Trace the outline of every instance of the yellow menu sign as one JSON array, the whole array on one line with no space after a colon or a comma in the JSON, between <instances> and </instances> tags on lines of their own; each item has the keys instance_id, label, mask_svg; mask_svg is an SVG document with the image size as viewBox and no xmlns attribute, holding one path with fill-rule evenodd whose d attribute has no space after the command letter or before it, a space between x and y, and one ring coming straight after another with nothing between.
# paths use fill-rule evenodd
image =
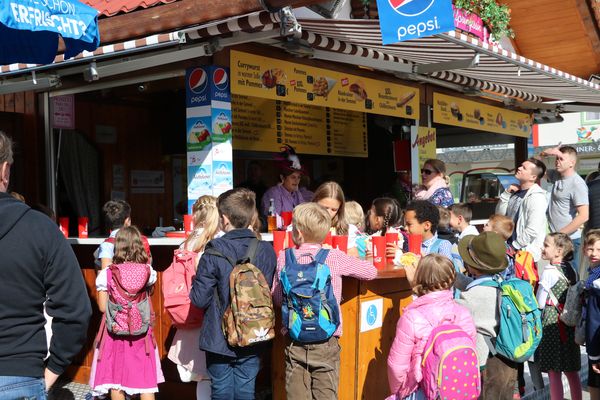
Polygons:
<instances>
[{"instance_id":1,"label":"yellow menu sign","mask_svg":"<svg viewBox=\"0 0 600 400\"><path fill-rule=\"evenodd\" d=\"M298 153L321 155L360 157L368 157L366 118L366 114L357 112L259 98L236 95L232 95L232 117L234 122L233 149L241 150L278 152L283 144L292 145Z\"/></svg>"},{"instance_id":2,"label":"yellow menu sign","mask_svg":"<svg viewBox=\"0 0 600 400\"><path fill-rule=\"evenodd\" d=\"M232 50L230 63L231 83L231 90L233 94L243 95L302 104L415 119L419 119L419 89L412 87L309 66Z\"/></svg>"},{"instance_id":3,"label":"yellow menu sign","mask_svg":"<svg viewBox=\"0 0 600 400\"><path fill-rule=\"evenodd\" d=\"M532 127L532 121L530 115L484 104L438 93L434 93L433 120L437 123L481 130L514 136L529 137Z\"/></svg>"}]
</instances>

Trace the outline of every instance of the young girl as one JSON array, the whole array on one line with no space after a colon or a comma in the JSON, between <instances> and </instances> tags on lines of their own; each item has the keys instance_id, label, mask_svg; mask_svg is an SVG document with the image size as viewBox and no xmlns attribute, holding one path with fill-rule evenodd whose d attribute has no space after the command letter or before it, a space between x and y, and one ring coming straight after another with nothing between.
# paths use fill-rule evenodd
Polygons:
<instances>
[{"instance_id":1,"label":"young girl","mask_svg":"<svg viewBox=\"0 0 600 400\"><path fill-rule=\"evenodd\" d=\"M346 218L349 225L355 225L360 233L364 232L365 228L365 215L361 205L355 201L348 201L345 205Z\"/></svg>"},{"instance_id":2,"label":"young girl","mask_svg":"<svg viewBox=\"0 0 600 400\"><path fill-rule=\"evenodd\" d=\"M125 400L125 392L129 395L140 394L142 400L154 400L154 392L158 392L158 383L164 382L158 351L151 326L145 334L134 336L117 336L108 332L104 318L97 339L97 348L95 353L90 376L90 385L94 394L105 394L109 392L112 400ZM128 284L133 281L137 280L140 276L129 275L133 271L139 271L140 263L148 268L149 274L145 286L142 290L149 290L156 280L156 273L148 263L148 256L145 250L139 230L134 225L120 228L115 238L115 250L113 262L119 269L121 276L121 282ZM109 297L108 290L115 287L115 280L109 267L101 270L96 279L96 286L98 293L98 305L101 312L106 312Z\"/></svg>"},{"instance_id":3,"label":"young girl","mask_svg":"<svg viewBox=\"0 0 600 400\"><path fill-rule=\"evenodd\" d=\"M574 328L564 325L559 319L559 304L564 304L569 286L576 283L576 278L573 270L569 263L573 256L573 244L569 236L563 233L550 233L545 239L542 251L542 258L550 263L543 271L537 293L537 299L539 306L543 311L542 317L543 333L542 339L535 355L535 360L539 365L542 372L547 372L549 376L551 400L563 400L563 389L561 372L564 372L568 380L572 399L577 400L582 398L582 389L578 372L581 368L579 347L574 341Z\"/></svg>"},{"instance_id":4,"label":"young girl","mask_svg":"<svg viewBox=\"0 0 600 400\"><path fill-rule=\"evenodd\" d=\"M337 235L348 235L347 255L358 256L358 251L356 248L356 239L359 232L358 228L354 225L348 223L345 214L345 197L342 189L338 183L331 181L320 185L315 192L312 201L320 205L326 209L332 218L332 234Z\"/></svg>"},{"instance_id":5,"label":"young girl","mask_svg":"<svg viewBox=\"0 0 600 400\"><path fill-rule=\"evenodd\" d=\"M182 381L184 382L197 381L196 400L208 400L211 396L211 383L206 368L206 358L204 352L198 348L198 342L201 327L186 329L178 327L167 357L176 364ZM206 195L200 197L193 206L193 222L194 230L180 248L197 254L195 265L197 265L207 243L215 237L219 230L219 217L216 205L216 197Z\"/></svg>"},{"instance_id":6,"label":"young girl","mask_svg":"<svg viewBox=\"0 0 600 400\"><path fill-rule=\"evenodd\" d=\"M393 232L401 234L398 243L400 250L408 251L408 247L405 233L399 229L402 217L402 212L397 201L391 198L383 197L374 199L368 213L366 221L367 225L366 231L371 236L384 236L389 232ZM367 257L371 254L369 239L364 242L359 241L358 247L360 256L364 252ZM387 257L392 258L396 255L396 249L390 247L386 249L387 253Z\"/></svg>"},{"instance_id":7,"label":"young girl","mask_svg":"<svg viewBox=\"0 0 600 400\"><path fill-rule=\"evenodd\" d=\"M475 325L468 309L455 303L453 299L452 287L456 278L455 268L447 257L436 254L431 254L422 258L419 262L413 282L413 292L418 296L404 311L398 322L395 337L388 356L388 377L391 393L396 395L396 399L424 399L424 395L418 387L423 378L422 364L424 348L433 329L442 323L452 324L461 327L475 343L476 333Z\"/></svg>"},{"instance_id":8,"label":"young girl","mask_svg":"<svg viewBox=\"0 0 600 400\"><path fill-rule=\"evenodd\" d=\"M585 318L586 332L586 339L594 338L592 340L586 340L586 351L588 355L588 387L591 400L600 400L600 343L597 339L600 328L600 252L600 229L594 229L587 232L583 245L584 251L589 263L588 276L585 282L585 298L584 309L582 319Z\"/></svg>"}]
</instances>

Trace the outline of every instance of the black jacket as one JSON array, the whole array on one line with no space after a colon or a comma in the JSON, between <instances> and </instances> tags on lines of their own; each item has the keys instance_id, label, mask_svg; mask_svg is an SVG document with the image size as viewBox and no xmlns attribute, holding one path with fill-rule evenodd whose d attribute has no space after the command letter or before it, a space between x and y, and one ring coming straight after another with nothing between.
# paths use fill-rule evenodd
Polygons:
<instances>
[{"instance_id":1,"label":"black jacket","mask_svg":"<svg viewBox=\"0 0 600 400\"><path fill-rule=\"evenodd\" d=\"M47 367L54 373L61 374L86 341L88 324L91 313L91 306L80 268L74 253L55 223L42 213L35 211L6 193L0 193L0 375L42 377L47 349L43 304L46 300L46 312L53 317L52 326L53 333Z\"/></svg>"},{"instance_id":2,"label":"black jacket","mask_svg":"<svg viewBox=\"0 0 600 400\"><path fill-rule=\"evenodd\" d=\"M221 323L224 312L230 302L229 286L229 277L233 269L232 265L224 258L210 254L203 254L199 262L197 273L194 279L190 295L191 302L198 307L206 309L199 339L199 349L235 358L257 354L264 349L263 345L250 346L245 348L233 348L228 345L221 328ZM248 246L251 240L256 238L250 229L236 229L226 233L223 237L213 240L207 244L224 255L234 260L242 259L246 255ZM277 261L273 247L270 243L261 241L257 249L253 263L263 274L269 286L272 286ZM215 289L217 288L219 299L214 301Z\"/></svg>"},{"instance_id":3,"label":"black jacket","mask_svg":"<svg viewBox=\"0 0 600 400\"><path fill-rule=\"evenodd\" d=\"M600 228L600 178L597 178L588 183L589 209L589 218L586 224L586 230Z\"/></svg>"}]
</instances>

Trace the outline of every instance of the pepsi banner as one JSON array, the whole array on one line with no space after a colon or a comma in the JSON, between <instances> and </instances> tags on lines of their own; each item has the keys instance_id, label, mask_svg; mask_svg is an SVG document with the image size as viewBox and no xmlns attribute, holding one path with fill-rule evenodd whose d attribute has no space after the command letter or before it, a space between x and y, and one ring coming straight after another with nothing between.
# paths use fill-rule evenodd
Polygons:
<instances>
[{"instance_id":1,"label":"pepsi banner","mask_svg":"<svg viewBox=\"0 0 600 400\"><path fill-rule=\"evenodd\" d=\"M380 24L380 28L382 36L382 43L385 45L422 37L431 36L435 34L447 32L455 29L454 24L454 16L451 0L377 0Z\"/></svg>"}]
</instances>

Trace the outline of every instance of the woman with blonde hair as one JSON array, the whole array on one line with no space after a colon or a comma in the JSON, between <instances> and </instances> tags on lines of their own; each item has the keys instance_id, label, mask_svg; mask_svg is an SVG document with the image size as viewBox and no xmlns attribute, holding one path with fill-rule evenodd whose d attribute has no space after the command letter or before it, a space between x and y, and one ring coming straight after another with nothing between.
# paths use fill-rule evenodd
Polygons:
<instances>
[{"instance_id":1,"label":"woman with blonde hair","mask_svg":"<svg viewBox=\"0 0 600 400\"><path fill-rule=\"evenodd\" d=\"M414 197L418 200L427 200L437 206L447 207L454 204L453 196L448 187L448 178L446 174L446 167L444 162L438 159L429 159L425 161L421 170L422 186L419 191L417 191Z\"/></svg>"}]
</instances>

